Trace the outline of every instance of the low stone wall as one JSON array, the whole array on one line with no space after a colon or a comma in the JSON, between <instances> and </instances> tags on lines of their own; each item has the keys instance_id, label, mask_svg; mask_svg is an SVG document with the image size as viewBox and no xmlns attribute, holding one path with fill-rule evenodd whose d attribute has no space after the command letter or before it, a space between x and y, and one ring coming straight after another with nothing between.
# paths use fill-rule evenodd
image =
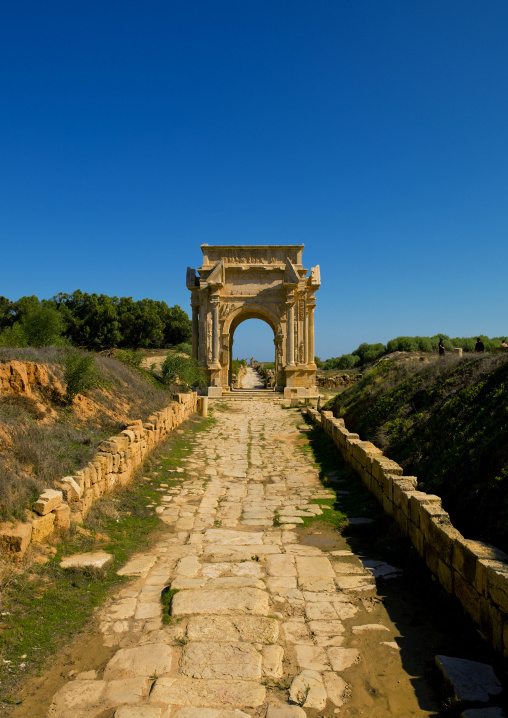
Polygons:
<instances>
[{"instance_id":1,"label":"low stone wall","mask_svg":"<svg viewBox=\"0 0 508 718\"><path fill-rule=\"evenodd\" d=\"M47 489L34 504L31 520L24 523L7 523L0 526L0 549L12 555L22 556L30 543L42 542L56 530L68 528L72 522L81 523L95 500L119 486L124 486L131 481L135 472L151 449L166 438L171 430L183 423L198 407L198 398L196 393L174 395L174 399L169 406L149 416L146 422L139 420L132 422L119 434L99 444L97 452L88 465L71 476L66 476L56 483L55 488Z\"/></svg>"},{"instance_id":2,"label":"low stone wall","mask_svg":"<svg viewBox=\"0 0 508 718\"><path fill-rule=\"evenodd\" d=\"M374 494L385 510L395 520L403 534L409 538L420 556L448 593L455 595L466 611L479 626L482 632L497 650L508 656L508 556L497 548L481 542L467 539L452 525L449 515L442 507L440 497L417 490L417 477L404 476L402 467L388 458L371 442L361 440L358 434L349 432L345 427L344 420L334 418L333 413L309 408L307 414L313 422L321 426L333 440L346 462L355 469L368 489Z\"/></svg>"},{"instance_id":3,"label":"low stone wall","mask_svg":"<svg viewBox=\"0 0 508 718\"><path fill-rule=\"evenodd\" d=\"M339 373L331 375L321 374L317 374L316 381L319 388L333 389L336 388L345 388L361 380L363 376L362 374L357 374Z\"/></svg>"}]
</instances>

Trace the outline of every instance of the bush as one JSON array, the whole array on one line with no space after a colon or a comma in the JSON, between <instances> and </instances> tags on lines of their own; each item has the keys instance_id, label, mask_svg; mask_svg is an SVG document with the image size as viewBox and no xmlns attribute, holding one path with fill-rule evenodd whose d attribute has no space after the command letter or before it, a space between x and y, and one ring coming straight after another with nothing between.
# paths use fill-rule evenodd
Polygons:
<instances>
[{"instance_id":1,"label":"bush","mask_svg":"<svg viewBox=\"0 0 508 718\"><path fill-rule=\"evenodd\" d=\"M386 346L380 343L374 344L362 343L352 354L360 358L360 363L363 364L373 361L379 357L386 353Z\"/></svg>"},{"instance_id":2,"label":"bush","mask_svg":"<svg viewBox=\"0 0 508 718\"><path fill-rule=\"evenodd\" d=\"M191 343L183 342L173 347L174 350L179 353L183 353L189 356L192 356L192 347Z\"/></svg>"},{"instance_id":3,"label":"bush","mask_svg":"<svg viewBox=\"0 0 508 718\"><path fill-rule=\"evenodd\" d=\"M137 368L141 368L140 367L144 358L143 352L139 350L126 349L115 352L116 358L124 364Z\"/></svg>"},{"instance_id":4,"label":"bush","mask_svg":"<svg viewBox=\"0 0 508 718\"><path fill-rule=\"evenodd\" d=\"M324 370L332 369L343 370L351 369L355 366L360 363L360 358L358 355L350 354L345 354L339 357L328 359L324 364Z\"/></svg>"},{"instance_id":5,"label":"bush","mask_svg":"<svg viewBox=\"0 0 508 718\"><path fill-rule=\"evenodd\" d=\"M169 354L166 358L162 366L162 377L164 382L168 387L177 389L183 387L187 390L196 387L204 388L207 384L204 371L198 361L192 358L178 354Z\"/></svg>"},{"instance_id":6,"label":"bush","mask_svg":"<svg viewBox=\"0 0 508 718\"><path fill-rule=\"evenodd\" d=\"M72 351L66 354L65 363L64 378L66 385L66 389L65 400L67 404L71 404L77 395L99 385L101 382L99 371L93 355L82 351Z\"/></svg>"}]
</instances>

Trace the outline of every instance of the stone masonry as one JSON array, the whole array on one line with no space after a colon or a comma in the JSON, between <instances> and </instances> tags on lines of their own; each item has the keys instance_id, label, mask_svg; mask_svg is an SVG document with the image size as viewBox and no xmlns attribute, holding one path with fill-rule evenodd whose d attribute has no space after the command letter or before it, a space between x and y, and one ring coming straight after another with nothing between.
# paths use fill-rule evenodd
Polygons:
<instances>
[{"instance_id":1,"label":"stone masonry","mask_svg":"<svg viewBox=\"0 0 508 718\"><path fill-rule=\"evenodd\" d=\"M328 553L299 541L296 529L305 517L322 514L320 503L331 495L319 480L319 467L299 447L301 415L276 403L251 400L236 408L232 402L221 407L219 422L194 440L194 451L185 462L185 475L175 471L170 478L184 477L179 485L168 489L155 509L168 528L167 534L146 554L136 556L120 570L133 580L98 614L104 643L116 651L107 664L70 679L55 695L47 718L97 718L104 715L126 718L304 718L308 716L334 716L351 699L350 675L367 661L397 666L397 683L412 694L411 679L401 666L394 625L387 619L373 623L371 611L376 599L373 573L347 548ZM378 686L376 716L403 715ZM161 594L172 589L171 623L163 622ZM414 716L429 716L414 697L408 711ZM377 687L375 669L368 680Z\"/></svg>"}]
</instances>

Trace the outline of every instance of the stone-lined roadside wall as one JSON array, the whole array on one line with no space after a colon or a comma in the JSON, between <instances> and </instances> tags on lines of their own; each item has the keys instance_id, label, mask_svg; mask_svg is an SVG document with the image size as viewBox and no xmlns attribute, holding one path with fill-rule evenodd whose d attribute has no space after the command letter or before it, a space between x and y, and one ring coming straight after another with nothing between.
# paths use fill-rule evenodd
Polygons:
<instances>
[{"instance_id":1,"label":"stone-lined roadside wall","mask_svg":"<svg viewBox=\"0 0 508 718\"><path fill-rule=\"evenodd\" d=\"M149 416L146 422L139 420L129 423L121 433L101 442L95 455L87 465L73 475L64 477L56 483L55 488L45 490L33 506L31 520L23 523L7 523L0 526L0 549L12 556L23 556L30 543L39 543L47 539L54 531L69 528L72 522L81 523L95 500L119 486L124 486L132 480L135 472L149 452L173 430L198 410L198 402L203 399L194 392L187 394L173 394L174 399L169 406Z\"/></svg>"},{"instance_id":2,"label":"stone-lined roadside wall","mask_svg":"<svg viewBox=\"0 0 508 718\"><path fill-rule=\"evenodd\" d=\"M500 550L482 542L466 539L452 524L448 513L441 507L441 497L417 490L417 477L404 476L402 467L388 458L371 442L361 440L358 434L349 432L345 427L344 420L334 418L332 412L309 408L306 413L312 421L322 427L334 441L345 461L355 469L365 485L410 540L420 556L448 593L456 596L465 610L479 626L481 631L492 644L495 649L508 655L508 556Z\"/></svg>"}]
</instances>

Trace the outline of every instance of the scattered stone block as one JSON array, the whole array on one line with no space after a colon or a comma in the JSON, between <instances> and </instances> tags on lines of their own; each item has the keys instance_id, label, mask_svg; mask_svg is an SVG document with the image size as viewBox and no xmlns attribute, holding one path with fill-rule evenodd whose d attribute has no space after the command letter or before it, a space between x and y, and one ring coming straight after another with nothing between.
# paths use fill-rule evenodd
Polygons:
<instances>
[{"instance_id":1,"label":"scattered stone block","mask_svg":"<svg viewBox=\"0 0 508 718\"><path fill-rule=\"evenodd\" d=\"M60 567L65 569L72 568L89 568L100 569L113 559L113 555L102 551L81 554L77 554L67 557L62 557L62 561L59 563Z\"/></svg>"},{"instance_id":2,"label":"scattered stone block","mask_svg":"<svg viewBox=\"0 0 508 718\"><path fill-rule=\"evenodd\" d=\"M452 688L458 701L489 702L490 696L497 695L502 691L502 687L493 669L490 665L466 659L437 655L435 661L445 680Z\"/></svg>"},{"instance_id":3,"label":"scattered stone block","mask_svg":"<svg viewBox=\"0 0 508 718\"><path fill-rule=\"evenodd\" d=\"M362 624L364 625L353 626L352 629L353 634L359 634L370 631L390 631L387 627L381 624Z\"/></svg>"},{"instance_id":4,"label":"scattered stone block","mask_svg":"<svg viewBox=\"0 0 508 718\"><path fill-rule=\"evenodd\" d=\"M0 546L5 553L19 554L21 557L25 552L30 542L32 534L32 523L17 523L7 522L0 525Z\"/></svg>"},{"instance_id":5,"label":"scattered stone block","mask_svg":"<svg viewBox=\"0 0 508 718\"><path fill-rule=\"evenodd\" d=\"M46 489L39 497L32 507L37 514L44 516L52 511L60 505L63 501L63 495L62 491L51 489Z\"/></svg>"}]
</instances>

